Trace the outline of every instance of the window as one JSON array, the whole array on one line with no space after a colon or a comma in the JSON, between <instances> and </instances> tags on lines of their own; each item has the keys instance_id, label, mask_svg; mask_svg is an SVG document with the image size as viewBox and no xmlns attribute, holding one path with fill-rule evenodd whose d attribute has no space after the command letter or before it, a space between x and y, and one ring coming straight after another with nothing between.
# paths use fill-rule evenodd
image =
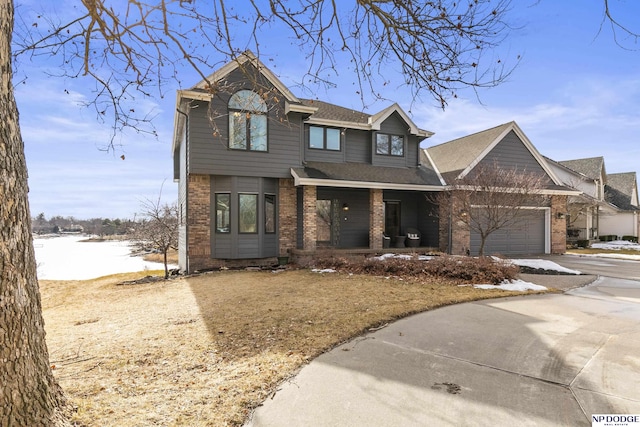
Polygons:
<instances>
[{"instance_id":1,"label":"window","mask_svg":"<svg viewBox=\"0 0 640 427\"><path fill-rule=\"evenodd\" d=\"M309 129L309 148L316 149L321 149L339 151L341 146L341 133L339 129L310 126Z\"/></svg>"},{"instance_id":2,"label":"window","mask_svg":"<svg viewBox=\"0 0 640 427\"><path fill-rule=\"evenodd\" d=\"M271 194L265 194L265 210L264 208L265 216L265 233L275 233L276 215L276 199L275 195Z\"/></svg>"},{"instance_id":3,"label":"window","mask_svg":"<svg viewBox=\"0 0 640 427\"><path fill-rule=\"evenodd\" d=\"M393 135L378 133L376 136L376 154L385 155L400 156L404 156L404 137L399 135Z\"/></svg>"},{"instance_id":4,"label":"window","mask_svg":"<svg viewBox=\"0 0 640 427\"><path fill-rule=\"evenodd\" d=\"M215 195L215 219L216 223L215 228L216 233L230 233L230 194L220 193Z\"/></svg>"},{"instance_id":5,"label":"window","mask_svg":"<svg viewBox=\"0 0 640 427\"><path fill-rule=\"evenodd\" d=\"M228 104L229 114L229 148L241 150L260 151L267 151L267 107L265 101L255 92L248 90L240 90L231 96Z\"/></svg>"},{"instance_id":6,"label":"window","mask_svg":"<svg viewBox=\"0 0 640 427\"><path fill-rule=\"evenodd\" d=\"M257 203L258 195L254 194L239 194L239 233L257 233L258 229L257 228Z\"/></svg>"}]
</instances>

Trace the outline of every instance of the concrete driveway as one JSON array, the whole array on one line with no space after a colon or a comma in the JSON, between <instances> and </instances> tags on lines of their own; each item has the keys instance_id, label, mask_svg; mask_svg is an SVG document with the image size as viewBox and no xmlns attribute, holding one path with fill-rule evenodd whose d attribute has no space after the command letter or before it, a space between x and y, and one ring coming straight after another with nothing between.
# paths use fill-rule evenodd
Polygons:
<instances>
[{"instance_id":1,"label":"concrete driveway","mask_svg":"<svg viewBox=\"0 0 640 427\"><path fill-rule=\"evenodd\" d=\"M256 411L248 426L516 426L591 426L591 414L640 414L640 282L601 277L590 286L569 291L565 294L519 297L461 304L431 311L399 321L381 330L359 338L323 355L304 368Z\"/></svg>"},{"instance_id":2,"label":"concrete driveway","mask_svg":"<svg viewBox=\"0 0 640 427\"><path fill-rule=\"evenodd\" d=\"M566 255L550 255L540 256L539 258L550 260L567 268L577 270L587 274L591 274L624 279L636 280L640 281L640 262L636 260L630 260L611 258L580 255L564 254Z\"/></svg>"}]
</instances>

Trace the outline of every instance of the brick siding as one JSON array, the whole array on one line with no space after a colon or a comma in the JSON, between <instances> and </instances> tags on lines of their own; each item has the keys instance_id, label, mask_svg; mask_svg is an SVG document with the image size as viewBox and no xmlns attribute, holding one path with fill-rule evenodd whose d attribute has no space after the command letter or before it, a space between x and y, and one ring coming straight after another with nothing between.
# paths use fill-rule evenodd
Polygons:
<instances>
[{"instance_id":1,"label":"brick siding","mask_svg":"<svg viewBox=\"0 0 640 427\"><path fill-rule=\"evenodd\" d=\"M370 217L369 246L372 249L381 249L383 246L382 238L384 231L384 212L383 191L380 189L370 189L369 206Z\"/></svg>"},{"instance_id":2,"label":"brick siding","mask_svg":"<svg viewBox=\"0 0 640 427\"><path fill-rule=\"evenodd\" d=\"M567 204L568 196L556 195L551 196L551 254L562 254L566 252L567 241L566 238L566 230L567 226L566 221L566 214L568 210ZM564 214L560 219L558 214Z\"/></svg>"},{"instance_id":3,"label":"brick siding","mask_svg":"<svg viewBox=\"0 0 640 427\"><path fill-rule=\"evenodd\" d=\"M296 248L297 242L297 190L292 179L279 179L279 197L278 201L279 209L278 219L279 223L279 252L281 256L286 256L291 250Z\"/></svg>"},{"instance_id":4,"label":"brick siding","mask_svg":"<svg viewBox=\"0 0 640 427\"><path fill-rule=\"evenodd\" d=\"M303 250L316 250L316 242L317 230L316 221L317 211L316 213L317 189L315 186L303 186Z\"/></svg>"}]
</instances>

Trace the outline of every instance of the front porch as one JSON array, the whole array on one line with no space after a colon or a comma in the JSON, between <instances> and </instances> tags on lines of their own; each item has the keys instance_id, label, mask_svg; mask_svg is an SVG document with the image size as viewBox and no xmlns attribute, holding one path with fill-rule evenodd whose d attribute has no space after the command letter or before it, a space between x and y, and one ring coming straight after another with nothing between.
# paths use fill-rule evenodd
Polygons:
<instances>
[{"instance_id":1,"label":"front porch","mask_svg":"<svg viewBox=\"0 0 640 427\"><path fill-rule=\"evenodd\" d=\"M304 185L297 188L298 225L297 230L297 239L295 247L281 248L281 255L288 253L306 254L327 251L341 250L347 252L378 253L382 251L408 250L409 252L423 249L428 250L439 246L439 224L436 206L430 201L429 192L412 190L403 191L393 189L371 188L345 188Z\"/></svg>"}]
</instances>

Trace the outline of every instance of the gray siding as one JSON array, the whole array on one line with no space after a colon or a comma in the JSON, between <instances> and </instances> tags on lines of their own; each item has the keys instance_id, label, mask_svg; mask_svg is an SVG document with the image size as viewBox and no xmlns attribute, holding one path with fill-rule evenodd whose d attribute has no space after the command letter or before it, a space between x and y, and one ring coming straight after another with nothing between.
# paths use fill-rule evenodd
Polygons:
<instances>
[{"instance_id":1,"label":"gray siding","mask_svg":"<svg viewBox=\"0 0 640 427\"><path fill-rule=\"evenodd\" d=\"M400 135L404 136L404 155L400 156L382 155L376 154L376 132L372 132L370 144L372 155L372 164L379 166L396 167L418 166L418 147L419 143L417 137L408 135L408 124L396 113L394 113L384 121L381 126L380 133L395 135Z\"/></svg>"},{"instance_id":2,"label":"gray siding","mask_svg":"<svg viewBox=\"0 0 640 427\"><path fill-rule=\"evenodd\" d=\"M347 162L362 163L370 163L372 150L371 139L371 132L358 130L347 129L345 132L345 142L346 160Z\"/></svg>"},{"instance_id":3,"label":"gray siding","mask_svg":"<svg viewBox=\"0 0 640 427\"><path fill-rule=\"evenodd\" d=\"M489 235L486 240L484 251L485 255L497 254L504 255L517 255L540 254L545 253L545 210L524 210L520 212L522 219L516 224L497 230ZM479 233L471 231L471 255L478 255L481 240Z\"/></svg>"},{"instance_id":4,"label":"gray siding","mask_svg":"<svg viewBox=\"0 0 640 427\"><path fill-rule=\"evenodd\" d=\"M369 246L369 191L357 189L344 189L320 187L317 190L317 198L333 200L338 206L338 218L333 218L340 223L338 229L339 231L338 248L365 248ZM342 206L346 203L350 206L348 211L343 211Z\"/></svg>"},{"instance_id":5,"label":"gray siding","mask_svg":"<svg viewBox=\"0 0 640 427\"><path fill-rule=\"evenodd\" d=\"M435 206L428 198L428 193L405 191L397 191L385 190L383 196L384 201L395 202L400 202L400 235L406 235L408 228L417 229L421 235L421 246L437 247L439 238L439 223Z\"/></svg>"},{"instance_id":6,"label":"gray siding","mask_svg":"<svg viewBox=\"0 0 640 427\"><path fill-rule=\"evenodd\" d=\"M228 149L228 111L227 106L230 95L238 90L253 88L249 81L244 81L242 75L238 70L229 76L228 80L233 86L232 93L226 94L222 93L212 99L211 103L203 102L193 102L189 114L190 149L189 154L191 173L217 175L261 176L266 177L285 178L290 176L290 168L300 166L302 157L302 148L300 142L302 135L302 115L292 113L288 115L284 115L284 96L278 96L278 104L268 100L268 152L257 152ZM215 124L210 122L209 116L215 117Z\"/></svg>"},{"instance_id":7,"label":"gray siding","mask_svg":"<svg viewBox=\"0 0 640 427\"><path fill-rule=\"evenodd\" d=\"M314 149L309 148L309 125L304 125L304 138L303 142L304 150L304 159L307 161L328 162L341 163L345 161L345 137L341 131L341 149L338 151L334 150Z\"/></svg>"},{"instance_id":8,"label":"gray siding","mask_svg":"<svg viewBox=\"0 0 640 427\"><path fill-rule=\"evenodd\" d=\"M479 164L489 166L496 164L501 168L516 168L521 171L525 171L529 173L537 173L545 175L547 174L524 144L513 131L508 133Z\"/></svg>"},{"instance_id":9,"label":"gray siding","mask_svg":"<svg viewBox=\"0 0 640 427\"><path fill-rule=\"evenodd\" d=\"M437 205L430 201L426 194L418 194L418 218L417 227L421 233L421 246L426 246L435 248L439 247L439 213Z\"/></svg>"},{"instance_id":10,"label":"gray siding","mask_svg":"<svg viewBox=\"0 0 640 427\"><path fill-rule=\"evenodd\" d=\"M255 177L245 177L211 176L211 202L212 210L210 227L212 231L211 240L211 258L234 259L248 259L274 257L278 255L278 233L265 233L264 226L264 194L278 195L278 180ZM238 234L238 209L240 193L258 194L258 232L254 234ZM215 233L215 197L215 193L230 193L230 233ZM276 204L276 230L278 230L277 215L278 206Z\"/></svg>"}]
</instances>

